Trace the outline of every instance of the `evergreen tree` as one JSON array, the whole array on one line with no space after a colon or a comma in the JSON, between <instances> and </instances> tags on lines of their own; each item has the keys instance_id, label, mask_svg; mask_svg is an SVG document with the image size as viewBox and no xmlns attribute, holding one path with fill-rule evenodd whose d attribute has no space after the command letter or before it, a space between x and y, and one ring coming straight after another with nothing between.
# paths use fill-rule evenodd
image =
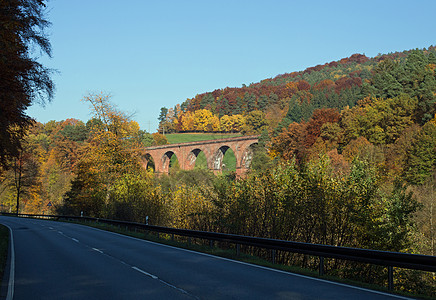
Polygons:
<instances>
[{"instance_id":1,"label":"evergreen tree","mask_svg":"<svg viewBox=\"0 0 436 300\"><path fill-rule=\"evenodd\" d=\"M295 97L293 97L290 102L288 112L286 117L290 120L291 124L293 122L300 122L302 119L303 118L301 106L296 100Z\"/></svg>"},{"instance_id":2,"label":"evergreen tree","mask_svg":"<svg viewBox=\"0 0 436 300\"><path fill-rule=\"evenodd\" d=\"M168 112L168 108L164 107L163 106L160 110L160 113L158 119L160 123L166 120L166 116Z\"/></svg>"},{"instance_id":3,"label":"evergreen tree","mask_svg":"<svg viewBox=\"0 0 436 300\"><path fill-rule=\"evenodd\" d=\"M211 93L207 93L207 94L203 96L201 101L200 104L200 108L203 109L209 109L212 105L213 104L215 99Z\"/></svg>"},{"instance_id":4,"label":"evergreen tree","mask_svg":"<svg viewBox=\"0 0 436 300\"><path fill-rule=\"evenodd\" d=\"M412 147L407 153L406 164L404 171L404 176L407 181L414 184L423 184L427 178L429 178L436 167L436 125L432 122L427 122L423 127L417 137Z\"/></svg>"},{"instance_id":5,"label":"evergreen tree","mask_svg":"<svg viewBox=\"0 0 436 300\"><path fill-rule=\"evenodd\" d=\"M258 100L258 102L259 110L260 110L264 111L268 105L268 97L265 95L261 95Z\"/></svg>"},{"instance_id":6,"label":"evergreen tree","mask_svg":"<svg viewBox=\"0 0 436 300\"><path fill-rule=\"evenodd\" d=\"M407 59L404 68L404 78L402 78L402 83L404 87L404 91L411 96L418 98L418 106L416 112L416 120L422 125L433 117L435 110L436 97L435 93L436 87L436 77L435 70L429 67L430 62L428 56L426 56L422 50L412 50Z\"/></svg>"},{"instance_id":7,"label":"evergreen tree","mask_svg":"<svg viewBox=\"0 0 436 300\"><path fill-rule=\"evenodd\" d=\"M279 99L278 95L274 94L276 93L271 93L268 98L268 105L272 105L276 103L278 103Z\"/></svg>"},{"instance_id":8,"label":"evergreen tree","mask_svg":"<svg viewBox=\"0 0 436 300\"><path fill-rule=\"evenodd\" d=\"M257 110L257 103L255 95L251 94L250 95L247 91L244 96L243 102L246 103L247 107L247 111L249 112L255 110Z\"/></svg>"}]
</instances>

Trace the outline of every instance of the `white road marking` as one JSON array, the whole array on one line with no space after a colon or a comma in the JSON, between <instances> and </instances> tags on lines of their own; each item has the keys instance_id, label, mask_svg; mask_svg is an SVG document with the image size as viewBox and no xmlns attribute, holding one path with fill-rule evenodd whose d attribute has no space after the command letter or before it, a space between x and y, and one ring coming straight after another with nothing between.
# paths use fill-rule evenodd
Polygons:
<instances>
[{"instance_id":1,"label":"white road marking","mask_svg":"<svg viewBox=\"0 0 436 300\"><path fill-rule=\"evenodd\" d=\"M179 291L196 299L200 299L199 298L191 294L184 290L166 282L160 279L158 279L160 282L170 287Z\"/></svg>"},{"instance_id":2,"label":"white road marking","mask_svg":"<svg viewBox=\"0 0 436 300\"><path fill-rule=\"evenodd\" d=\"M53 227L49 227L50 230L53 230Z\"/></svg>"},{"instance_id":3,"label":"white road marking","mask_svg":"<svg viewBox=\"0 0 436 300\"><path fill-rule=\"evenodd\" d=\"M158 277L154 275L142 270L138 268L133 266L132 268L137 271L146 275L154 279L158 279Z\"/></svg>"},{"instance_id":4,"label":"white road marking","mask_svg":"<svg viewBox=\"0 0 436 300\"><path fill-rule=\"evenodd\" d=\"M72 240L78 243L79 243L79 240L75 239L76 238L71 238Z\"/></svg>"},{"instance_id":5,"label":"white road marking","mask_svg":"<svg viewBox=\"0 0 436 300\"><path fill-rule=\"evenodd\" d=\"M152 278L153 279L159 280L162 283L170 287L171 288L175 289L182 293L190 296L196 299L200 299L199 298L191 294L183 289L177 287L163 280L158 278L158 277L143 270L136 267L132 266L132 270L133 269L139 272Z\"/></svg>"},{"instance_id":6,"label":"white road marking","mask_svg":"<svg viewBox=\"0 0 436 300\"><path fill-rule=\"evenodd\" d=\"M11 253L10 260L10 270L8 288L8 292L6 298L6 300L11 300L13 299L14 289L15 266L15 250L14 245L13 234L12 230L8 225L4 224L2 225L6 226L9 229L10 233L10 249Z\"/></svg>"},{"instance_id":7,"label":"white road marking","mask_svg":"<svg viewBox=\"0 0 436 300\"><path fill-rule=\"evenodd\" d=\"M103 254L103 251L100 250L96 248L91 248L94 250L102 254Z\"/></svg>"},{"instance_id":8,"label":"white road marking","mask_svg":"<svg viewBox=\"0 0 436 300\"><path fill-rule=\"evenodd\" d=\"M127 266L131 266L125 262L121 260L119 260L120 263L126 265Z\"/></svg>"}]
</instances>

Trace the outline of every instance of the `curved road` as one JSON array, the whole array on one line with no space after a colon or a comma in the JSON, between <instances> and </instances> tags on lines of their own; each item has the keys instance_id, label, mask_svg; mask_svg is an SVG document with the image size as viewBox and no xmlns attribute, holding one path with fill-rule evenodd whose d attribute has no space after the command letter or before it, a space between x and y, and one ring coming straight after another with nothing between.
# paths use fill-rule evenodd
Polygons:
<instances>
[{"instance_id":1,"label":"curved road","mask_svg":"<svg viewBox=\"0 0 436 300\"><path fill-rule=\"evenodd\" d=\"M384 299L406 299L406 298L311 278L252 265L132 238L79 225L45 220L24 219L0 216L0 222L12 229L15 261L13 284L13 299L198 299Z\"/></svg>"}]
</instances>

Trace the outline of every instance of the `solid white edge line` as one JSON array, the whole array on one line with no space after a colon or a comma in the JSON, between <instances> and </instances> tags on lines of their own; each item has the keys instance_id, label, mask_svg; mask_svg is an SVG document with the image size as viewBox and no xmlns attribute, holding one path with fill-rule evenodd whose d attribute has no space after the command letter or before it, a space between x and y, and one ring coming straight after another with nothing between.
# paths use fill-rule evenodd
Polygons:
<instances>
[{"instance_id":1,"label":"solid white edge line","mask_svg":"<svg viewBox=\"0 0 436 300\"><path fill-rule=\"evenodd\" d=\"M13 235L12 228L5 224L1 224L8 228L10 232L10 249L11 253L10 260L10 270L8 287L8 291L6 299L8 300L12 300L13 299L14 291L14 287L15 267L15 253Z\"/></svg>"},{"instance_id":2,"label":"solid white edge line","mask_svg":"<svg viewBox=\"0 0 436 300\"><path fill-rule=\"evenodd\" d=\"M178 250L181 250L186 252L193 253L213 258L227 261L249 266L271 271L285 274L290 276L294 276L308 279L322 282L335 285L359 290L377 294L381 295L388 296L398 299L407 300L414 300L414 298L409 298L407 297L384 292L346 284L319 278L312 277L295 273L288 272L259 265L252 264L244 262L221 257L206 253L199 252L187 249L172 246L159 243L138 238L113 232L100 229L84 225L81 225L92 229L109 233L115 235L153 244L156 245Z\"/></svg>"}]
</instances>

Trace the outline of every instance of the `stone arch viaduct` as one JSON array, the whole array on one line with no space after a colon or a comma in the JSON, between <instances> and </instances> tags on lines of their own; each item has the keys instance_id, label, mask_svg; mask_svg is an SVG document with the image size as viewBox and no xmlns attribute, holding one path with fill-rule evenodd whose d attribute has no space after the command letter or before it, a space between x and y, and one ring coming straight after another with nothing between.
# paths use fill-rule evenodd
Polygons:
<instances>
[{"instance_id":1,"label":"stone arch viaduct","mask_svg":"<svg viewBox=\"0 0 436 300\"><path fill-rule=\"evenodd\" d=\"M252 159L253 151L252 146L258 143L259 136L244 136L238 137L222 139L183 143L149 147L143 149L143 164L146 169L151 156L155 166L155 173L160 174L168 174L170 159L174 154L177 158L181 169L186 170L190 170L194 168L196 159L199 153L203 152L206 156L208 168L216 173L222 172L222 162L224 155L228 149L232 149L236 158L236 175L241 176L248 170Z\"/></svg>"}]
</instances>

